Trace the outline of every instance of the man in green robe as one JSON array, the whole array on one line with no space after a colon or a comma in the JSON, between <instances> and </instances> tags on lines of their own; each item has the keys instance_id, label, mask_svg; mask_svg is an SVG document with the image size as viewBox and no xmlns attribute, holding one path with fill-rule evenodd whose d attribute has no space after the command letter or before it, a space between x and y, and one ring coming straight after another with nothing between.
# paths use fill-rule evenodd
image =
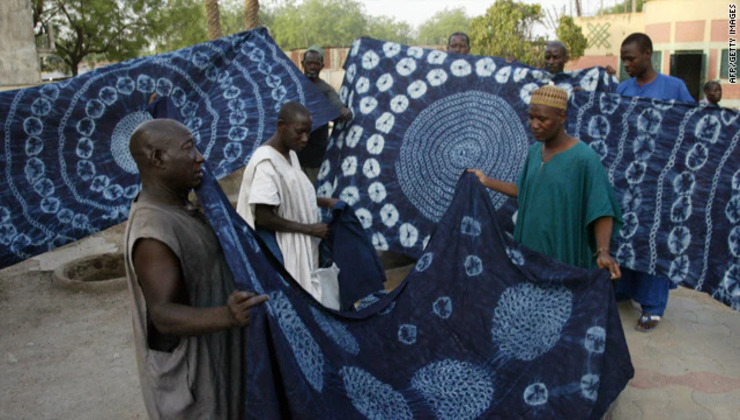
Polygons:
<instances>
[{"instance_id":1,"label":"man in green robe","mask_svg":"<svg viewBox=\"0 0 740 420\"><path fill-rule=\"evenodd\" d=\"M529 248L568 264L585 268L607 268L613 280L621 277L619 265L610 254L610 242L615 223L621 224L621 211L598 155L589 146L564 132L564 124L566 119L567 93L562 89L552 86L543 86L533 92L530 103L529 118L530 127L537 142L530 147L526 161L516 183L491 179L478 169L470 169L486 187L518 199L519 206L514 235L516 239Z\"/></svg>"}]
</instances>

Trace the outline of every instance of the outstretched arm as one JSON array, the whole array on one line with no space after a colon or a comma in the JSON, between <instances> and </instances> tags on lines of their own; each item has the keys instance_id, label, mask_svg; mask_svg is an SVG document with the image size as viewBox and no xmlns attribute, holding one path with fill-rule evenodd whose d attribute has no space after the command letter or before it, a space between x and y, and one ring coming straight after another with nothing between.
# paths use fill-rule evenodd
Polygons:
<instances>
[{"instance_id":1,"label":"outstretched arm","mask_svg":"<svg viewBox=\"0 0 740 420\"><path fill-rule=\"evenodd\" d=\"M326 238L329 231L328 225L324 223L305 224L285 219L277 215L274 210L276 207L260 204L255 205L255 225L266 229L278 232L295 232L317 237L322 239Z\"/></svg>"},{"instance_id":2,"label":"outstretched arm","mask_svg":"<svg viewBox=\"0 0 740 420\"><path fill-rule=\"evenodd\" d=\"M594 227L594 231L597 249L595 256L597 259L597 264L599 268L607 268L611 275L611 279L614 280L621 278L621 271L618 263L610 254L610 240L612 235L613 225L613 218L609 216L597 218L593 223Z\"/></svg>"},{"instance_id":3,"label":"outstretched arm","mask_svg":"<svg viewBox=\"0 0 740 420\"><path fill-rule=\"evenodd\" d=\"M242 291L233 292L224 306L205 308L191 307L182 275L180 261L173 251L161 241L147 238L137 241L133 253L133 265L146 302L148 310L155 328L161 333L181 336L198 335L235 327L246 326L250 323L249 309L268 300L268 296Z\"/></svg>"},{"instance_id":4,"label":"outstretched arm","mask_svg":"<svg viewBox=\"0 0 740 420\"><path fill-rule=\"evenodd\" d=\"M499 192L511 197L516 198L518 197L518 189L515 183L501 181L490 178L484 174L481 170L477 169L469 169L466 171L476 175L482 184L488 188Z\"/></svg>"}]
</instances>

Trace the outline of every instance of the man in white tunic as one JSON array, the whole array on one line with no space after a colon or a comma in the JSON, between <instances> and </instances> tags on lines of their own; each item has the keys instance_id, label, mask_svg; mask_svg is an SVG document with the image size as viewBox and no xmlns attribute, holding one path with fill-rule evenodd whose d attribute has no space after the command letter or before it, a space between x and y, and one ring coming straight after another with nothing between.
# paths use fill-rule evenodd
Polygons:
<instances>
[{"instance_id":1,"label":"man in white tunic","mask_svg":"<svg viewBox=\"0 0 740 420\"><path fill-rule=\"evenodd\" d=\"M319 301L325 303L322 297L322 287L314 273L318 269L319 243L329 232L328 225L320 222L319 207L331 208L339 200L327 198L317 198L312 184L302 170L296 153L306 146L312 126L312 119L309 110L298 102L287 102L278 113L277 132L254 152L245 170L237 204L237 211L253 229L260 227L275 232L276 240L282 254L285 268L298 283Z\"/></svg>"}]
</instances>

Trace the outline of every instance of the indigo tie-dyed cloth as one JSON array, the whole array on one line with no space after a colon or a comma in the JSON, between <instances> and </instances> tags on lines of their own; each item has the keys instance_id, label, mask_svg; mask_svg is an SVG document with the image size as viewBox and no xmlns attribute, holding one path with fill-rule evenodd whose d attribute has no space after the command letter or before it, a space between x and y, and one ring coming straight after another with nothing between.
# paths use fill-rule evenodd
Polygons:
<instances>
[{"instance_id":1,"label":"indigo tie-dyed cloth","mask_svg":"<svg viewBox=\"0 0 740 420\"><path fill-rule=\"evenodd\" d=\"M0 181L0 268L75 240L123 221L127 217L130 201L139 191L139 181L136 166L128 150L129 136L138 124L153 117L147 110L149 98L155 92L161 99L168 98L165 115L174 115L192 130L198 146L219 178L246 164L253 150L273 133L280 105L291 100L300 101L311 110L315 126L319 126L337 117L339 113L280 50L264 29L258 29L170 53L132 60L98 69L66 81L27 89L0 93L0 166L3 172Z\"/></svg>"},{"instance_id":2,"label":"indigo tie-dyed cloth","mask_svg":"<svg viewBox=\"0 0 740 420\"><path fill-rule=\"evenodd\" d=\"M345 66L347 72L340 94L355 111L355 119L342 130L335 130L317 181L319 195L337 197L351 204L378 249L396 251L418 258L453 197L458 175L467 168L478 168L494 178L514 182L525 161L529 145L535 141L528 127L528 102L532 91L543 84L552 83L572 92L567 131L586 141L601 155L625 214L625 224L613 249L623 266L667 277L678 284L704 291L730 306L740 310L740 156L737 146L740 124L734 111L677 103L628 98L599 92L614 92L615 80L597 68L553 76L545 72L498 59L440 52L363 38L354 43ZM506 230L513 229L512 217L517 202L491 190L488 194Z\"/></svg>"},{"instance_id":3,"label":"indigo tie-dyed cloth","mask_svg":"<svg viewBox=\"0 0 740 420\"><path fill-rule=\"evenodd\" d=\"M612 94L578 94L571 98L567 131L585 141L599 154L621 203L624 223L612 247L621 265L641 271L665 276L677 284L707 292L718 300L736 309L740 309L740 147L740 122L736 111L687 103L625 97Z\"/></svg>"},{"instance_id":4,"label":"indigo tie-dyed cloth","mask_svg":"<svg viewBox=\"0 0 740 420\"><path fill-rule=\"evenodd\" d=\"M221 242L227 260L241 288L269 294L270 301L252 310L249 331L249 377L246 407L248 417L267 419L295 418L312 419L474 419L599 419L634 374L607 271L570 267L521 247L500 230L493 205L483 186L469 173L459 182L451 206L440 219L439 226L411 274L392 293L378 293L365 300L357 312L337 312L323 308L278 265L273 265L209 174L197 194Z\"/></svg>"},{"instance_id":5,"label":"indigo tie-dyed cloth","mask_svg":"<svg viewBox=\"0 0 740 420\"><path fill-rule=\"evenodd\" d=\"M459 175L467 168L477 168L507 181L515 181L533 139L528 129L528 104L532 91L544 84L553 83L567 90L616 91L617 81L598 68L553 76L549 73L498 58L463 55L400 45L362 37L354 43L345 64L346 74L339 96L355 111L353 121L334 132L318 177L317 188L319 195L337 197L355 207L364 227L372 231L374 244L378 249L398 251L418 258L429 236L451 202ZM497 209L507 205L511 213L515 207L504 195L490 192L491 202Z\"/></svg>"}]
</instances>

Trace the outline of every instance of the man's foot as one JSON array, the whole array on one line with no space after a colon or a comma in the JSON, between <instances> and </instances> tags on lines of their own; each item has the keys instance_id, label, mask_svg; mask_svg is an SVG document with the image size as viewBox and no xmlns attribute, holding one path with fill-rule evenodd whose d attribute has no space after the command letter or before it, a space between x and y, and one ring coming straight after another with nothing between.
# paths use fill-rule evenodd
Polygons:
<instances>
[{"instance_id":1,"label":"man's foot","mask_svg":"<svg viewBox=\"0 0 740 420\"><path fill-rule=\"evenodd\" d=\"M643 313L636 324L635 329L640 332L649 332L657 327L661 320L661 316L648 314L649 313Z\"/></svg>"}]
</instances>

